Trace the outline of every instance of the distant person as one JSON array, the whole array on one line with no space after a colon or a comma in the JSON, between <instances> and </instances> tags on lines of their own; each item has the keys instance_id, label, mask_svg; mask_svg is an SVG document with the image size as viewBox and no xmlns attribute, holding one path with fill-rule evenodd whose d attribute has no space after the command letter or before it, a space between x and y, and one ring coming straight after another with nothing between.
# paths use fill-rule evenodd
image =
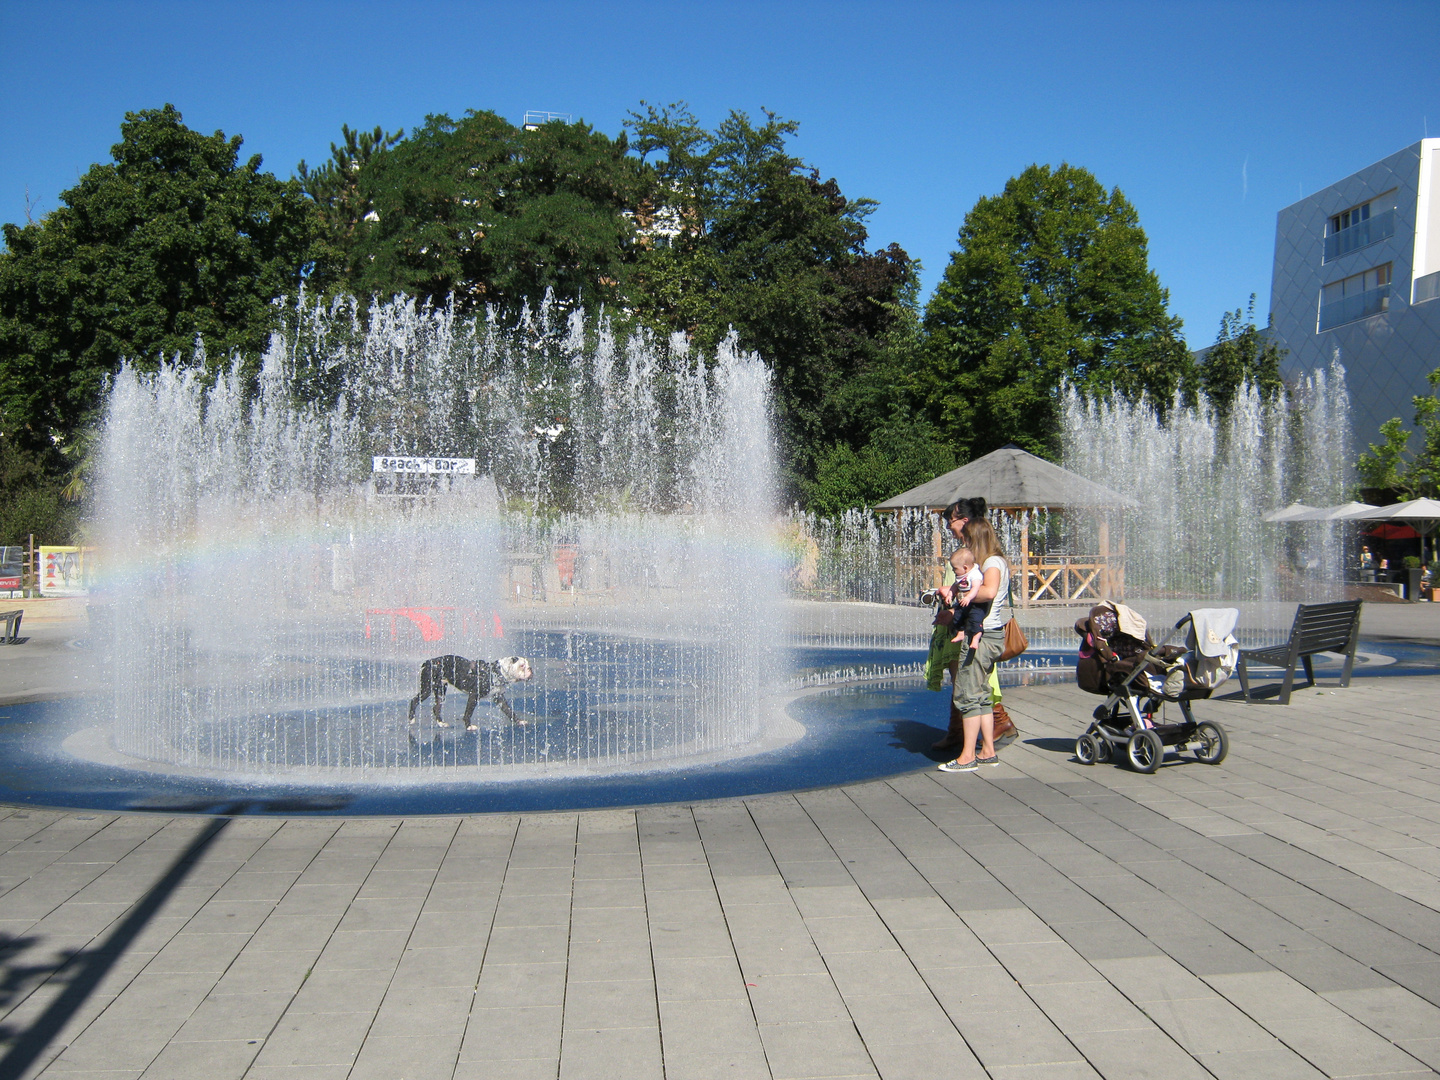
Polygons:
<instances>
[{"instance_id":1,"label":"distant person","mask_svg":"<svg viewBox=\"0 0 1440 1080\"><path fill-rule=\"evenodd\" d=\"M1366 544L1361 546L1360 553L1360 575L1362 583L1373 584L1376 579L1376 571L1374 555Z\"/></svg>"}]
</instances>

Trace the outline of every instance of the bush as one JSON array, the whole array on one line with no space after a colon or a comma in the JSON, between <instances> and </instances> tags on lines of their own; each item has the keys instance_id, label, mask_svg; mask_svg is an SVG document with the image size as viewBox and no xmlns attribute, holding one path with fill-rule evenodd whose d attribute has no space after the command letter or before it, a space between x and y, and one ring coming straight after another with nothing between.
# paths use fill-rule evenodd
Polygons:
<instances>
[{"instance_id":1,"label":"bush","mask_svg":"<svg viewBox=\"0 0 1440 1080\"><path fill-rule=\"evenodd\" d=\"M927 422L901 418L890 421L876 430L865 446L858 451L843 443L834 444L819 456L815 481L802 484L807 509L823 517L837 517L849 509L874 505L955 468L957 463L953 442L941 436L939 430Z\"/></svg>"},{"instance_id":2,"label":"bush","mask_svg":"<svg viewBox=\"0 0 1440 1080\"><path fill-rule=\"evenodd\" d=\"M57 454L23 448L4 436L0 436L0 545L23 545L32 533L38 543L61 544L70 542L78 524L79 508L62 497L66 476L63 459Z\"/></svg>"}]
</instances>

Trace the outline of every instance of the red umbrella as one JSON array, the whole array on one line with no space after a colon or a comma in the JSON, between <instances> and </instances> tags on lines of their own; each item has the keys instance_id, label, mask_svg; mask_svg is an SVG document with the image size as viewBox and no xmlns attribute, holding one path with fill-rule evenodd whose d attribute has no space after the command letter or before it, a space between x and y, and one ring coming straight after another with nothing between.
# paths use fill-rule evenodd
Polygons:
<instances>
[{"instance_id":1,"label":"red umbrella","mask_svg":"<svg viewBox=\"0 0 1440 1080\"><path fill-rule=\"evenodd\" d=\"M1376 524L1365 530L1365 535L1373 538L1387 540L1401 540L1418 538L1419 534L1415 529L1407 525L1384 522Z\"/></svg>"}]
</instances>

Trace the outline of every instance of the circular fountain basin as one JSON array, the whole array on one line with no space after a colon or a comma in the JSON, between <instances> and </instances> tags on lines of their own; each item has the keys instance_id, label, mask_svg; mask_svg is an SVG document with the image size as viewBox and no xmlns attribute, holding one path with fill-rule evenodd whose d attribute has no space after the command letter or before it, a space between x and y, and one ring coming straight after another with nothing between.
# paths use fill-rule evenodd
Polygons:
<instances>
[{"instance_id":1,"label":"circular fountain basin","mask_svg":"<svg viewBox=\"0 0 1440 1080\"><path fill-rule=\"evenodd\" d=\"M591 768L537 764L511 770L455 767L468 753L474 761L482 734L451 730L440 734L442 769L417 754L415 767L364 776L353 770L314 769L264 774L229 773L148 762L116 752L76 699L0 707L0 801L35 806L115 812L364 816L546 811L629 806L736 797L854 783L934 767L929 745L943 733L948 694L927 691L920 675L903 673L776 692L765 736L739 751L700 754L670 762ZM836 673L904 667L919 659L909 650L796 649L796 668L817 679ZM1357 678L1440 673L1440 648L1387 642L1367 644L1357 659ZM1071 681L1070 653L1026 654L1031 663L1003 668L1005 684ZM1317 675L1333 674L1326 658Z\"/></svg>"}]
</instances>

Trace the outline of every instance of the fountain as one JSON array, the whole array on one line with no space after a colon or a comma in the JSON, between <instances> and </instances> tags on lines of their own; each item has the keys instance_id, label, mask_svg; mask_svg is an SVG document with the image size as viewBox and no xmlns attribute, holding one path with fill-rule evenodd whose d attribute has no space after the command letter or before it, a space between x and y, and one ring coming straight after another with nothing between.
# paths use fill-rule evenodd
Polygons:
<instances>
[{"instance_id":1,"label":"fountain","mask_svg":"<svg viewBox=\"0 0 1440 1080\"><path fill-rule=\"evenodd\" d=\"M760 360L725 341L713 358L639 332L622 341L610 327L546 303L509 329L401 300L360 312L352 300L323 306L302 297L254 371L240 358L207 380L204 361L147 375L124 366L110 388L93 529L107 561L106 625L97 638L111 689L91 706L119 752L135 759L209 771L402 778L620 768L737 752L766 742L778 625L779 570L767 538L773 513L767 374ZM537 677L509 694L527 724L513 725L483 705L479 732L466 736L423 721L407 732L406 709L423 659L446 652L491 658L514 653L532 657Z\"/></svg>"},{"instance_id":2,"label":"fountain","mask_svg":"<svg viewBox=\"0 0 1440 1080\"><path fill-rule=\"evenodd\" d=\"M100 664L102 691L79 702L44 702L0 712L0 752L13 765L0 791L8 801L114 810L376 814L572 808L731 796L861 780L924 766L945 706L918 678L931 627L915 596L935 571L936 523L924 513L776 517L767 369L730 340L703 357L682 339L621 332L547 301L508 327L401 300L369 307L299 300L262 357L119 372L109 392L90 527L102 559L103 591L91 597L87 650ZM1289 598L1321 596L1339 574L1339 539L1263 526L1260 514L1294 499L1323 504L1344 495L1345 394L1339 369L1310 376L1278 407L1243 392L1223 424L1211 412L1066 400L1067 466L1132 495L1143 509L1125 514L1128 598L1159 619L1201 601L1247 603L1247 645L1289 623ZM508 695L523 725L482 704L476 731L405 721L423 659L448 653L487 658L529 656L537 675ZM1033 650L1004 673L1008 683L1070 679L1073 609L1021 610ZM1017 551L1020 528L1087 550L1086 524L1037 509L999 523L1006 548ZM445 705L452 726L464 703L456 694Z\"/></svg>"},{"instance_id":3,"label":"fountain","mask_svg":"<svg viewBox=\"0 0 1440 1080\"><path fill-rule=\"evenodd\" d=\"M1129 597L1192 603L1250 603L1258 616L1271 607L1286 626L1294 607L1278 601L1337 599L1345 574L1342 530L1337 523L1308 523L1287 528L1262 522L1263 515L1298 500L1319 507L1343 502L1351 485L1349 408L1342 367L1336 364L1310 373L1270 402L1252 386L1243 387L1224 416L1203 399L1188 408L1177 401L1164 417L1148 402L1087 400L1071 391L1064 404L1064 464L1068 469L1100 481L1133 499L1138 509L1127 515L1125 581ZM1247 632L1270 633L1275 627L1257 626L1252 617Z\"/></svg>"}]
</instances>

